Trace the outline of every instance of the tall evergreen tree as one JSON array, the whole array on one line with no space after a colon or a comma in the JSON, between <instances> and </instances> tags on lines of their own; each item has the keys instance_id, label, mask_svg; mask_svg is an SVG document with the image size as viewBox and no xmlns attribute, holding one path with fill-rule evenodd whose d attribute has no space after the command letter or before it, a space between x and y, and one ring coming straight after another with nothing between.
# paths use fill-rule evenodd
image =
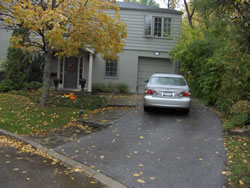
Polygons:
<instances>
[{"instance_id":1,"label":"tall evergreen tree","mask_svg":"<svg viewBox=\"0 0 250 188\"><path fill-rule=\"evenodd\" d=\"M26 53L27 54L23 53L21 49L17 49L9 47L7 53L7 60L6 65L7 79L12 81L14 84L14 88L17 89L22 89L26 80L26 72L25 72L29 64L30 60L30 55ZM23 41L20 41L20 45L28 39L29 34L27 30L21 27L22 28L18 28L13 31L12 36L21 35L23 35Z\"/></svg>"}]
</instances>

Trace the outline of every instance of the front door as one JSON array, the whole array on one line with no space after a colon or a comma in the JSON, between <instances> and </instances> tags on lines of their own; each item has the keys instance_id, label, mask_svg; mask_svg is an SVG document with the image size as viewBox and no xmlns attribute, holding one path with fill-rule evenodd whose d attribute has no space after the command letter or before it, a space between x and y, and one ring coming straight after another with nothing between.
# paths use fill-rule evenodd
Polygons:
<instances>
[{"instance_id":1,"label":"front door","mask_svg":"<svg viewBox=\"0 0 250 188\"><path fill-rule=\"evenodd\" d=\"M77 88L77 81L78 65L78 58L76 57L70 57L65 59L65 67L64 71L65 69L64 78L64 88L68 88L75 89Z\"/></svg>"}]
</instances>

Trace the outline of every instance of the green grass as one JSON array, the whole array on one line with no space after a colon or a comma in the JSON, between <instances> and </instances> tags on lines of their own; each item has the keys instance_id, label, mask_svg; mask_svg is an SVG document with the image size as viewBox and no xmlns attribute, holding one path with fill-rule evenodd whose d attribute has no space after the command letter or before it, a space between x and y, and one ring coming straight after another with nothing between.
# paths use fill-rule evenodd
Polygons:
<instances>
[{"instance_id":1,"label":"green grass","mask_svg":"<svg viewBox=\"0 0 250 188\"><path fill-rule=\"evenodd\" d=\"M53 131L53 129L61 128L62 127L71 121L75 121L79 114L79 109L83 109L86 114L90 110L95 109L104 105L106 101L98 96L86 95L77 97L77 100L71 100L68 98L63 98L62 95L58 95L52 94L50 97L50 102L47 108L37 108L40 96L37 92L32 92L28 93L22 92L17 93L19 94L0 93L0 128L3 129L20 134L24 134L39 133Z\"/></svg>"},{"instance_id":2,"label":"green grass","mask_svg":"<svg viewBox=\"0 0 250 188\"><path fill-rule=\"evenodd\" d=\"M250 165L249 161L250 155L249 141L247 137L235 136L228 136L224 138L226 143L227 149L227 156L228 160L227 167L227 177L229 181L230 187L235 188L241 188L250 187L250 175L249 177L250 171Z\"/></svg>"}]
</instances>

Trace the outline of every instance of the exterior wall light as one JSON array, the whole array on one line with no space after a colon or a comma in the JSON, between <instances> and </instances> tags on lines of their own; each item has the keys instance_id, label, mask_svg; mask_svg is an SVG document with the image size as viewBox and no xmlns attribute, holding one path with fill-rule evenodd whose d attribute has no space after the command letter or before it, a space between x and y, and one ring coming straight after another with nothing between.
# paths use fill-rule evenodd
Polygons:
<instances>
[{"instance_id":1,"label":"exterior wall light","mask_svg":"<svg viewBox=\"0 0 250 188\"><path fill-rule=\"evenodd\" d=\"M160 54L161 53L157 51L155 52L154 53L155 56L159 56Z\"/></svg>"}]
</instances>

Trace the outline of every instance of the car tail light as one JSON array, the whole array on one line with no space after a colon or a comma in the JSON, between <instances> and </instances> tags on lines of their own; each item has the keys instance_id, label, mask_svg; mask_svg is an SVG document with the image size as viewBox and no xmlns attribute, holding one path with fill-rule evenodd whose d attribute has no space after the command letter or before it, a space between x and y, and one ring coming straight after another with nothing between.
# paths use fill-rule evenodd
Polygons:
<instances>
[{"instance_id":1,"label":"car tail light","mask_svg":"<svg viewBox=\"0 0 250 188\"><path fill-rule=\"evenodd\" d=\"M190 94L192 93L184 91L180 93L180 96L184 97L188 97L192 95Z\"/></svg>"},{"instance_id":2,"label":"car tail light","mask_svg":"<svg viewBox=\"0 0 250 188\"><path fill-rule=\"evenodd\" d=\"M151 95L156 94L156 91L155 90L147 89L145 91L146 96L147 95Z\"/></svg>"}]
</instances>

